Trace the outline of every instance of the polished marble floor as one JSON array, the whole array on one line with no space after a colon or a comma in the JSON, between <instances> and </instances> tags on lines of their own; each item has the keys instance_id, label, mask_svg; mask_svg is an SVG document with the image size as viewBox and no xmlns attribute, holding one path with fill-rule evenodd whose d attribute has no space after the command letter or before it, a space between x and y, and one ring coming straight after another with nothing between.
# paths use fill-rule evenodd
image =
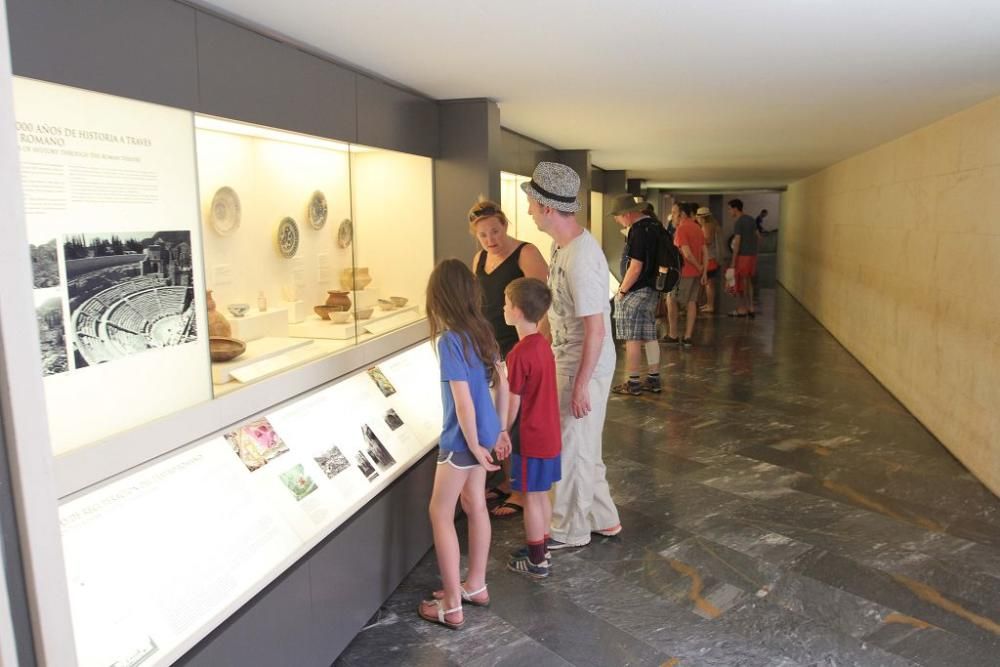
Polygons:
<instances>
[{"instance_id":1,"label":"polished marble floor","mask_svg":"<svg viewBox=\"0 0 1000 667\"><path fill-rule=\"evenodd\" d=\"M466 606L467 626L457 633L419 620L415 606L438 583L432 551L404 581L369 628L363 631L336 662L336 666L385 665L595 665L926 666L1000 665L1000 501L971 475L781 287L761 291L762 314L754 321L699 317L695 349L664 348L662 363L666 387L663 394L612 398L605 433L605 459L625 530L618 538L595 538L587 548L554 552L552 575L539 583L504 570L503 557L521 538L519 521L495 521L489 580L493 604L487 610Z\"/></svg>"}]
</instances>

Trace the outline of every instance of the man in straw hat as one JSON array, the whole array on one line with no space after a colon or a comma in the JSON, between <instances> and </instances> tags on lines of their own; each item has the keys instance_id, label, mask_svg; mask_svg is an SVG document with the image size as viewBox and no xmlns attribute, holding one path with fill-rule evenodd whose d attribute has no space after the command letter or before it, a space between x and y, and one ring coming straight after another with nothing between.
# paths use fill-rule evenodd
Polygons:
<instances>
[{"instance_id":1,"label":"man in straw hat","mask_svg":"<svg viewBox=\"0 0 1000 667\"><path fill-rule=\"evenodd\" d=\"M622 278L619 290L615 297L615 328L617 337L625 342L627 380L611 388L612 393L639 396L644 390L658 394L661 390L659 370L660 352L656 328L656 310L659 300L659 293L655 288L658 269L656 258L660 234L665 233L661 225L646 213L647 202L630 194L621 194L613 199L609 215L628 232L620 266ZM647 375L643 380L641 364L644 347L647 359Z\"/></svg>"},{"instance_id":2,"label":"man in straw hat","mask_svg":"<svg viewBox=\"0 0 1000 667\"><path fill-rule=\"evenodd\" d=\"M621 531L619 515L610 493L602 457L602 434L615 362L615 353L610 334L610 307L607 294L609 274L608 265L599 244L576 220L580 178L572 168L559 163L541 162L536 166L531 181L521 185L529 200L528 211L538 228L554 239L548 283L554 297L549 316L556 365L563 447L562 454L562 480L555 485L555 500L552 510L551 536L547 543L549 550L586 546L590 541L592 532L611 537Z\"/></svg>"}]
</instances>

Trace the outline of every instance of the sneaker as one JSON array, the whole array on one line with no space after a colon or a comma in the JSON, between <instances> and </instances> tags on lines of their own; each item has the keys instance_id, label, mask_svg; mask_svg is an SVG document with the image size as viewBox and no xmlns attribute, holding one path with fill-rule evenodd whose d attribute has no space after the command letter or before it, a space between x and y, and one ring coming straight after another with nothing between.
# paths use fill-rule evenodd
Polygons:
<instances>
[{"instance_id":1,"label":"sneaker","mask_svg":"<svg viewBox=\"0 0 1000 667\"><path fill-rule=\"evenodd\" d=\"M550 537L546 543L546 547L547 551L552 551L570 548L578 548L586 546L590 543L589 537L587 540L580 542L563 542Z\"/></svg>"},{"instance_id":2,"label":"sneaker","mask_svg":"<svg viewBox=\"0 0 1000 667\"><path fill-rule=\"evenodd\" d=\"M654 378L647 376L643 381L640 386L643 391L654 393L660 393L662 389L661 381L659 377Z\"/></svg>"},{"instance_id":3,"label":"sneaker","mask_svg":"<svg viewBox=\"0 0 1000 667\"><path fill-rule=\"evenodd\" d=\"M613 537L619 535L622 531L622 526L623 525L619 524L611 528L591 531L595 534L607 537Z\"/></svg>"},{"instance_id":4,"label":"sneaker","mask_svg":"<svg viewBox=\"0 0 1000 667\"><path fill-rule=\"evenodd\" d=\"M529 559L529 551L527 546L524 546L510 553L510 559ZM544 558L547 565L550 565L551 557L551 550L545 549Z\"/></svg>"},{"instance_id":5,"label":"sneaker","mask_svg":"<svg viewBox=\"0 0 1000 667\"><path fill-rule=\"evenodd\" d=\"M549 576L550 572L549 566L546 562L539 564L532 563L527 557L521 558L511 557L506 564L508 570L534 578L544 578Z\"/></svg>"},{"instance_id":6,"label":"sneaker","mask_svg":"<svg viewBox=\"0 0 1000 667\"><path fill-rule=\"evenodd\" d=\"M666 335L661 339L664 343L673 344L679 344L681 339L673 337Z\"/></svg>"},{"instance_id":7,"label":"sneaker","mask_svg":"<svg viewBox=\"0 0 1000 667\"><path fill-rule=\"evenodd\" d=\"M683 338L682 343L683 347L691 347L695 344L694 343L692 338Z\"/></svg>"},{"instance_id":8,"label":"sneaker","mask_svg":"<svg viewBox=\"0 0 1000 667\"><path fill-rule=\"evenodd\" d=\"M620 384L616 385L611 388L611 393L618 394L637 396L642 394L642 388L640 383L628 381Z\"/></svg>"}]
</instances>

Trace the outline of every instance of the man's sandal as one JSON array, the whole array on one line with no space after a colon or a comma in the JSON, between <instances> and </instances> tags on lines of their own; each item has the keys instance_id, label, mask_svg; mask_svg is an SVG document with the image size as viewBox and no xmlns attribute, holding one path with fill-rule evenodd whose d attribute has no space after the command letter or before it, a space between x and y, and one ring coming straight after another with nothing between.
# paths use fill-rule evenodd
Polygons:
<instances>
[{"instance_id":1,"label":"man's sandal","mask_svg":"<svg viewBox=\"0 0 1000 667\"><path fill-rule=\"evenodd\" d=\"M467 592L463 586L460 587L462 600L474 606L481 607L488 607L490 603L490 598L488 594L486 585L475 591ZM433 592L432 596L434 600L443 600L444 594L444 590L438 590ZM485 593L485 599L479 596Z\"/></svg>"},{"instance_id":2,"label":"man's sandal","mask_svg":"<svg viewBox=\"0 0 1000 667\"><path fill-rule=\"evenodd\" d=\"M464 615L461 622L451 622L446 619L446 615L462 612L462 606L460 605L454 609L446 610L441 600L435 599L422 601L418 609L418 613L421 618L429 622L439 624L453 630L457 630L463 627L465 623ZM436 609L436 614L429 612L425 613L426 607L432 607Z\"/></svg>"}]
</instances>

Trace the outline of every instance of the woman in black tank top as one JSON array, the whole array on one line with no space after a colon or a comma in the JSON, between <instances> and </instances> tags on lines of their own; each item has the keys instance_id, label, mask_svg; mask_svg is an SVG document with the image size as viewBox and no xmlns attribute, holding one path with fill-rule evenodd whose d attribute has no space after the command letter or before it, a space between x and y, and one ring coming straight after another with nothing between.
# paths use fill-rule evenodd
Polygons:
<instances>
[{"instance_id":1,"label":"woman in black tank top","mask_svg":"<svg viewBox=\"0 0 1000 667\"><path fill-rule=\"evenodd\" d=\"M505 323L503 315L504 291L507 285L515 279L527 276L547 281L548 273L547 266L538 249L532 244L520 241L508 235L508 220L498 205L493 202L483 200L473 206L469 213L470 230L483 248L473 257L472 268L479 282L484 298L483 313L493 328L503 358L518 341L516 330Z\"/></svg>"},{"instance_id":2,"label":"woman in black tank top","mask_svg":"<svg viewBox=\"0 0 1000 667\"><path fill-rule=\"evenodd\" d=\"M503 358L518 341L516 330L504 323L503 310L505 300L504 291L509 282L521 277L533 277L547 282L548 268L538 249L534 245L520 241L508 235L509 220L495 202L480 199L469 211L470 232L479 242L482 248L473 258L471 265L483 292L483 313L493 328ZM486 492L491 505L490 514L495 518L519 517L523 510L523 495L511 488L509 477L509 459L502 461L502 479ZM548 338L547 318L542 320L540 330Z\"/></svg>"}]
</instances>

